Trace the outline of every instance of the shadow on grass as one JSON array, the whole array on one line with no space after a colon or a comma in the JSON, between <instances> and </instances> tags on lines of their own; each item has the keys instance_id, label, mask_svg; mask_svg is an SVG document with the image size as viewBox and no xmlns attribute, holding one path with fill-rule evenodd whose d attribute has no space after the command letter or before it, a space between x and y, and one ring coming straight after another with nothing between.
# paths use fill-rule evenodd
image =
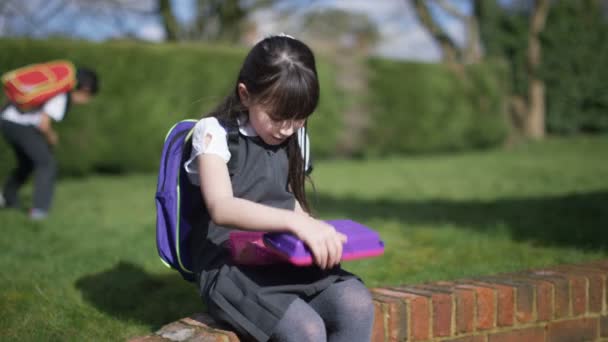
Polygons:
<instances>
[{"instance_id":1,"label":"shadow on grass","mask_svg":"<svg viewBox=\"0 0 608 342\"><path fill-rule=\"evenodd\" d=\"M585 249L608 249L608 191L576 193L560 196L533 198L505 198L494 201L449 200L411 201L399 201L383 199L361 199L349 197L333 197L320 192L311 196L313 207L318 208L321 215L344 215L348 218L363 221L373 219L391 219L398 220L406 224L451 224L476 230L490 232L498 226L506 227L515 240L532 242L548 246L570 246Z\"/></svg>"},{"instance_id":2,"label":"shadow on grass","mask_svg":"<svg viewBox=\"0 0 608 342\"><path fill-rule=\"evenodd\" d=\"M177 273L168 275L153 275L146 272L140 267L132 263L121 261L111 269L98 273L82 277L76 283L76 287L82 292L85 299L99 309L120 319L136 321L148 325L154 330L167 323L203 310L204 308L201 300L194 285L183 280Z\"/></svg>"}]
</instances>

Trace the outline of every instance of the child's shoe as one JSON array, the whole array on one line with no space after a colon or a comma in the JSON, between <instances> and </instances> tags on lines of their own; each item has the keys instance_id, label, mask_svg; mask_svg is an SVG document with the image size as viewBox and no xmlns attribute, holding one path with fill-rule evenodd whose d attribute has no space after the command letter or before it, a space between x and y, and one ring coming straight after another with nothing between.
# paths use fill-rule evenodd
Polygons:
<instances>
[{"instance_id":1,"label":"child's shoe","mask_svg":"<svg viewBox=\"0 0 608 342\"><path fill-rule=\"evenodd\" d=\"M40 221L46 219L48 216L48 212L44 210L36 208L32 208L29 212L29 218L34 221Z\"/></svg>"}]
</instances>

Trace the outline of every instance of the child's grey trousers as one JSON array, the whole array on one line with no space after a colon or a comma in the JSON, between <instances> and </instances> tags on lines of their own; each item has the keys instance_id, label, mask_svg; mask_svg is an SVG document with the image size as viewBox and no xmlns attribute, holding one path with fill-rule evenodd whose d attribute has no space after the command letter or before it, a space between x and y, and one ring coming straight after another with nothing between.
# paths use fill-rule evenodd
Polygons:
<instances>
[{"instance_id":1,"label":"child's grey trousers","mask_svg":"<svg viewBox=\"0 0 608 342\"><path fill-rule=\"evenodd\" d=\"M0 120L0 130L6 141L13 150L17 164L10 174L3 187L2 192L8 206L15 207L19 207L18 192L19 188L24 184L32 172L34 172L34 181L33 208L48 211L51 205L57 168L55 159L50 146L42 134L35 126L23 125L4 120Z\"/></svg>"}]
</instances>

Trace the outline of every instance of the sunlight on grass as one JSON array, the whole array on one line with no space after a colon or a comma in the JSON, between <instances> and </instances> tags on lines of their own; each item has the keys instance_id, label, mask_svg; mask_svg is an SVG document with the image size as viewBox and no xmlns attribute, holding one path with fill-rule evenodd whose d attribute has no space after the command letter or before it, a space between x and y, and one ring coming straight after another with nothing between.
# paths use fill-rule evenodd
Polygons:
<instances>
[{"instance_id":1,"label":"sunlight on grass","mask_svg":"<svg viewBox=\"0 0 608 342\"><path fill-rule=\"evenodd\" d=\"M345 263L345 267L361 276L369 287L470 277L608 257L608 164L605 160L608 137L593 138L551 139L541 144L522 145L514 149L441 156L427 156L361 161L319 161L313 174L317 190L310 198L319 216L326 219L349 218L362 222L379 231L386 245L386 253L381 257ZM4 233L0 239L0 308L0 340L119 340L153 331L166 323L203 309L195 287L161 264L156 253L154 199L156 175L135 175L124 177L95 177L65 180L59 184L53 213L45 223L28 222L23 212L0 211L0 224ZM24 194L26 201L32 195L29 187Z\"/></svg>"}]
</instances>

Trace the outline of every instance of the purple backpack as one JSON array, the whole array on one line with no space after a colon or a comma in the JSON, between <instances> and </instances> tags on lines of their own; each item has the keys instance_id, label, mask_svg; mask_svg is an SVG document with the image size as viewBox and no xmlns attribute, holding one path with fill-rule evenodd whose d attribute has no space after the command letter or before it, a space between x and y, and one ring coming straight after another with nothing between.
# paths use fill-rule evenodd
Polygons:
<instances>
[{"instance_id":1,"label":"purple backpack","mask_svg":"<svg viewBox=\"0 0 608 342\"><path fill-rule=\"evenodd\" d=\"M155 198L157 219L156 224L157 249L162 262L167 266L180 272L183 278L189 281L194 281L195 277L191 267L191 258L189 250L189 240L192 229L201 223L204 204L199 187L192 184L189 180L183 166L185 161L190 157L192 148L191 139L194 127L198 120L190 120L179 121L170 129L165 138L162 151ZM238 143L239 135L238 128L233 128L229 125L223 124L227 129L228 146L231 156L228 166L231 177L234 173L238 158ZM312 170L308 149L308 136L303 130L301 146L308 171Z\"/></svg>"},{"instance_id":2,"label":"purple backpack","mask_svg":"<svg viewBox=\"0 0 608 342\"><path fill-rule=\"evenodd\" d=\"M191 211L193 202L185 197L192 197L195 202L196 197L193 190L181 166L188 156L185 152L192 148L185 148L189 143L196 120L185 120L177 123L169 131L164 142L160 164L156 194L155 198L156 204L157 220L156 225L157 249L162 262L169 267L178 270L186 280L194 281L194 275L191 270L191 266L187 242L194 223L185 216L180 215L182 211ZM201 195L198 191L199 203Z\"/></svg>"}]
</instances>

